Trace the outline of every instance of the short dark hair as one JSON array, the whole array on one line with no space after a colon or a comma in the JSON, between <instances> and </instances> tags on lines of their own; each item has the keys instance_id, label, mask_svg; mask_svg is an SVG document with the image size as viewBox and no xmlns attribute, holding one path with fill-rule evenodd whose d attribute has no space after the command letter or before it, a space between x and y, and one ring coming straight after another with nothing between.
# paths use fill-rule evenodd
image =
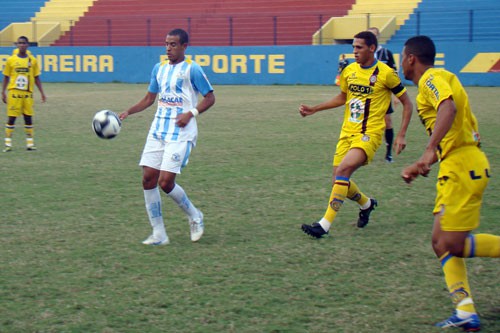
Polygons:
<instances>
[{"instance_id":1,"label":"short dark hair","mask_svg":"<svg viewBox=\"0 0 500 333\"><path fill-rule=\"evenodd\" d=\"M378 46L377 38L375 34L369 31L362 31L364 32L360 32L353 37L356 38L363 39L368 47L369 47L374 44L376 49Z\"/></svg>"},{"instance_id":2,"label":"short dark hair","mask_svg":"<svg viewBox=\"0 0 500 333\"><path fill-rule=\"evenodd\" d=\"M417 36L410 38L406 41L404 45L406 54L412 54L419 59L420 62L425 65L434 65L435 58L436 54L436 50L435 45L431 38L421 35L423 36Z\"/></svg>"},{"instance_id":3,"label":"short dark hair","mask_svg":"<svg viewBox=\"0 0 500 333\"><path fill-rule=\"evenodd\" d=\"M17 38L19 39L17 40L22 39L27 43L29 43L29 41L27 37L25 36L21 36Z\"/></svg>"},{"instance_id":4,"label":"short dark hair","mask_svg":"<svg viewBox=\"0 0 500 333\"><path fill-rule=\"evenodd\" d=\"M178 29L174 29L169 32L168 35L173 36L179 36L179 40L181 44L181 45L188 44L189 42L189 36L187 32L185 30L177 28Z\"/></svg>"}]
</instances>

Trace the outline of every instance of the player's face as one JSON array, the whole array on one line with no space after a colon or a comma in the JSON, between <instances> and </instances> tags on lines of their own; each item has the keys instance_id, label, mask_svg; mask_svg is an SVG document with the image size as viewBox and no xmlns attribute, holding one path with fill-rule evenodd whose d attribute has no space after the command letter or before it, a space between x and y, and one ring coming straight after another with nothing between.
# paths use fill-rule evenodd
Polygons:
<instances>
[{"instance_id":1,"label":"player's face","mask_svg":"<svg viewBox=\"0 0 500 333\"><path fill-rule=\"evenodd\" d=\"M167 56L170 62L170 64L175 64L179 63L183 61L185 57L184 55L187 44L181 44L180 41L180 37L176 35L167 35L166 40L166 50Z\"/></svg>"},{"instance_id":2,"label":"player's face","mask_svg":"<svg viewBox=\"0 0 500 333\"><path fill-rule=\"evenodd\" d=\"M28 43L23 39L18 39L17 43L16 44L19 50L20 55L21 54L24 54L26 51L28 47Z\"/></svg>"},{"instance_id":3,"label":"player's face","mask_svg":"<svg viewBox=\"0 0 500 333\"><path fill-rule=\"evenodd\" d=\"M356 62L362 66L368 66L372 64L374 59L374 56L375 46L368 47L364 39L356 38L354 38L353 43L353 51Z\"/></svg>"},{"instance_id":4,"label":"player's face","mask_svg":"<svg viewBox=\"0 0 500 333\"><path fill-rule=\"evenodd\" d=\"M407 53L406 48L403 48L402 55L401 66L403 69L403 73L406 80L410 80L410 82L413 78L413 71L411 67L411 65L409 61L410 56Z\"/></svg>"}]
</instances>

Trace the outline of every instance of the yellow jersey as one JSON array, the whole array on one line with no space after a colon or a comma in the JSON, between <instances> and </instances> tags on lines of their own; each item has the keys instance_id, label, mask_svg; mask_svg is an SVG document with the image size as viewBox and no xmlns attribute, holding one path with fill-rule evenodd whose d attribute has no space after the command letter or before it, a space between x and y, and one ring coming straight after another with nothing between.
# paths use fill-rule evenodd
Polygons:
<instances>
[{"instance_id":1,"label":"yellow jersey","mask_svg":"<svg viewBox=\"0 0 500 333\"><path fill-rule=\"evenodd\" d=\"M422 76L418 83L417 108L419 116L429 136L432 135L436 120L438 109L441 103L448 98L452 98L456 107L456 114L452 125L450 129L439 144L437 153L440 161L449 153L455 149L466 146L478 146L479 142L478 127L477 120L471 110L467 94L459 80L453 73L443 69L429 68Z\"/></svg>"},{"instance_id":2,"label":"yellow jersey","mask_svg":"<svg viewBox=\"0 0 500 333\"><path fill-rule=\"evenodd\" d=\"M35 57L31 55L27 55L24 57L20 57L17 53L8 58L3 71L3 75L8 76L9 78L8 90L13 90L13 89L31 92L33 92L33 87L35 83L35 77L39 76L41 73L38 63Z\"/></svg>"},{"instance_id":3,"label":"yellow jersey","mask_svg":"<svg viewBox=\"0 0 500 333\"><path fill-rule=\"evenodd\" d=\"M352 63L343 70L340 77L340 90L346 94L345 114L342 129L343 134L377 133L381 135L385 128L385 122L384 118L391 103L391 93L399 97L406 92L406 88L402 84L400 79L395 70L377 60L371 67L363 67L356 63Z\"/></svg>"}]
</instances>

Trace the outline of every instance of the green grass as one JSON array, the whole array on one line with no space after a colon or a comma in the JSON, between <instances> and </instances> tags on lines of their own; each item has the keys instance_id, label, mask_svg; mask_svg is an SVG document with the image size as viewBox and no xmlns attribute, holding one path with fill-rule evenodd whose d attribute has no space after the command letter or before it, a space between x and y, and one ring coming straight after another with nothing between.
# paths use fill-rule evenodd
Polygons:
<instances>
[{"instance_id":1,"label":"green grass","mask_svg":"<svg viewBox=\"0 0 500 333\"><path fill-rule=\"evenodd\" d=\"M205 215L206 233L199 243L190 243L187 220L170 199L163 195L163 210L171 245L154 249L140 244L151 232L144 207L139 159L155 107L127 119L118 138L101 141L91 132L90 121L96 110L109 109L121 112L144 96L147 85L105 84L44 84L49 102L42 104L37 100L35 117L37 152L25 152L21 118L14 136L14 152L0 155L1 194L0 251L0 332L396 332L439 332L431 324L448 316L452 310L438 260L434 257L430 243L436 167L428 178L419 179L409 187L399 177L402 167L419 157L427 138L415 113L408 135L408 149L391 164L384 163L382 148L371 165L357 171L354 178L364 192L379 199L379 205L366 229L356 230L357 206L346 202L328 238L317 241L306 237L300 230L301 223L312 223L323 215L330 191L331 162L343 114L340 108L303 119L298 114L299 103L319 103L338 91L336 87L298 86L216 86L217 105L199 117L200 138L189 165L177 179ZM500 234L500 183L496 175L500 163L497 112L500 101L499 88L468 88L473 108L479 120L483 145L490 159L493 176L485 195L480 232ZM482 319L484 332L500 332L499 266L496 259L467 260L475 300ZM401 108L394 114L394 124L399 128ZM409 88L414 101L416 88Z\"/></svg>"}]
</instances>

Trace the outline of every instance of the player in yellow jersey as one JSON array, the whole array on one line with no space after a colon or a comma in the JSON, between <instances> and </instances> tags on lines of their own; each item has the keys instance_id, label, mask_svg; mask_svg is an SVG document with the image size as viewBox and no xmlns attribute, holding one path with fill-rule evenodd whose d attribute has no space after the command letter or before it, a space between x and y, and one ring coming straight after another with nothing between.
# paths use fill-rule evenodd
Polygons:
<instances>
[{"instance_id":1,"label":"player in yellow jersey","mask_svg":"<svg viewBox=\"0 0 500 333\"><path fill-rule=\"evenodd\" d=\"M26 146L28 150L35 150L34 139L33 117L34 113L33 104L33 95L34 85L38 86L43 102L47 101L44 93L41 81L39 77L41 73L36 58L27 50L28 46L28 37L22 36L17 39L17 53L15 50L12 56L8 58L3 73L4 76L2 84L2 101L7 104L7 122L5 126L5 145L4 152L8 152L12 150L12 135L14 131L16 118L22 116L24 117L26 138Z\"/></svg>"},{"instance_id":2,"label":"player in yellow jersey","mask_svg":"<svg viewBox=\"0 0 500 333\"><path fill-rule=\"evenodd\" d=\"M435 325L441 327L460 327L469 332L480 331L480 325L469 286L464 258L477 257L500 257L500 236L488 234L474 234L470 232L479 226L480 212L482 197L490 176L490 166L485 154L480 150L477 120L471 111L467 94L457 77L452 73L442 69L434 68L436 49L432 40L425 36L416 36L406 41L403 51L402 64L405 77L418 85L417 108L420 117L430 138L420 159L403 170L402 177L408 184L420 175L427 176L433 163L439 162L439 167L435 205L433 212L434 220L432 243L435 254L440 260L448 289L455 307L455 313L447 319Z\"/></svg>"},{"instance_id":3,"label":"player in yellow jersey","mask_svg":"<svg viewBox=\"0 0 500 333\"><path fill-rule=\"evenodd\" d=\"M320 111L341 106L345 108L342 128L333 161L333 186L325 214L321 220L310 225L303 224L302 229L306 234L319 238L328 233L336 215L346 198L356 201L360 207L359 218L357 224L359 228L365 227L369 221L370 214L377 204L376 200L363 194L351 177L358 168L369 163L382 142L385 128L385 116L391 101L391 94L397 96L403 105L403 114L401 127L394 144L397 155L406 147L405 135L411 118L412 104L409 97L396 72L385 64L375 59L374 54L377 48L377 38L372 32L364 31L354 36L353 45L353 50L356 62L349 65L342 72L340 78L340 88L341 92L330 100L314 106L301 105L299 109L301 115L305 117Z\"/></svg>"}]
</instances>

